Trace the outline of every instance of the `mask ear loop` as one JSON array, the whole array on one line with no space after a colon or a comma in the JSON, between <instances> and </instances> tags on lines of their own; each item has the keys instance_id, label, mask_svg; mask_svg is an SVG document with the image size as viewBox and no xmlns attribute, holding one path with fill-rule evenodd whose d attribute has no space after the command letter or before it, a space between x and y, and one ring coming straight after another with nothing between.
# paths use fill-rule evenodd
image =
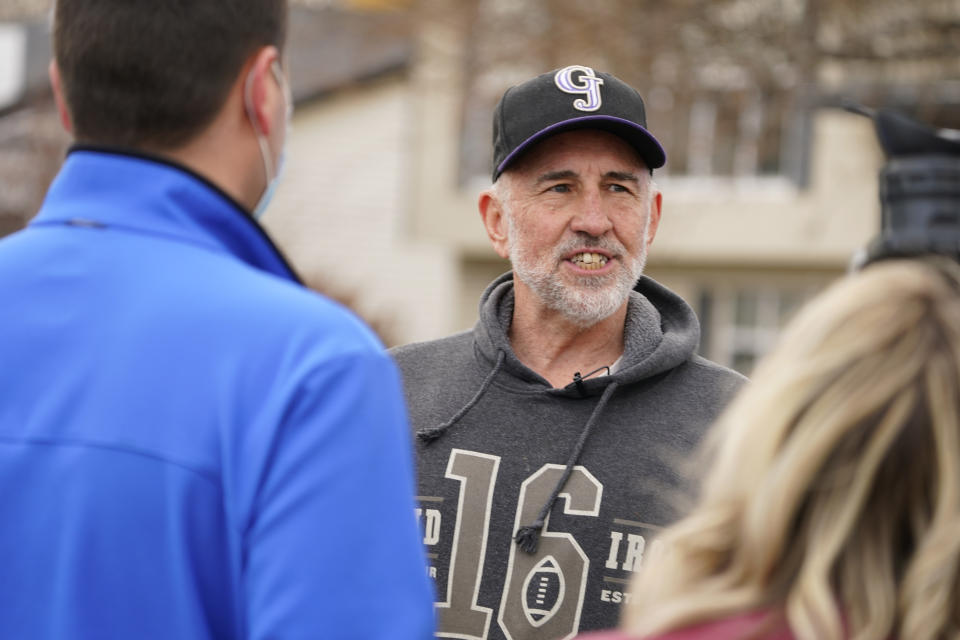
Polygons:
<instances>
[{"instance_id":1,"label":"mask ear loop","mask_svg":"<svg viewBox=\"0 0 960 640\"><path fill-rule=\"evenodd\" d=\"M281 88L286 102L286 117L288 125L292 119L294 111L294 103L291 86L283 72L279 62L275 60L271 65L271 69L278 84Z\"/></svg>"},{"instance_id":2,"label":"mask ear loop","mask_svg":"<svg viewBox=\"0 0 960 640\"><path fill-rule=\"evenodd\" d=\"M255 69L252 68L245 81L244 92L244 100L246 113L255 131L265 172L266 183L268 186L274 177L274 167L266 137L259 125L253 108L252 91L252 85Z\"/></svg>"}]
</instances>

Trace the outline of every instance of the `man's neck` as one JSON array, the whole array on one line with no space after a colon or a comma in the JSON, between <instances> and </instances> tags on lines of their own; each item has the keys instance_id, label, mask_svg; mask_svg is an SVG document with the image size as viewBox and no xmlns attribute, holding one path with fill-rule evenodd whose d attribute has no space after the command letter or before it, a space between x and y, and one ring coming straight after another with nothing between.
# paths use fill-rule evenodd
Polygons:
<instances>
[{"instance_id":1,"label":"man's neck","mask_svg":"<svg viewBox=\"0 0 960 640\"><path fill-rule=\"evenodd\" d=\"M238 154L232 159L220 158L222 147L192 143L178 149L157 151L158 155L163 155L181 164L219 187L236 202L249 211L252 207L251 202L256 202L246 185L254 180L243 181L249 172L237 162Z\"/></svg>"},{"instance_id":2,"label":"man's neck","mask_svg":"<svg viewBox=\"0 0 960 640\"><path fill-rule=\"evenodd\" d=\"M573 323L560 312L546 308L529 292L520 287L515 289L515 308L509 334L511 345L518 359L549 382L554 388L561 388L572 382L576 371L584 374L612 364L622 355L624 347L624 329L627 307L626 303L615 313L594 325L584 328Z\"/></svg>"},{"instance_id":3,"label":"man's neck","mask_svg":"<svg viewBox=\"0 0 960 640\"><path fill-rule=\"evenodd\" d=\"M253 209L264 189L264 172L260 151L254 136L244 134L250 129L241 109L230 109L225 107L212 123L186 143L176 148L146 149L167 157L183 165L216 185L239 204L249 211ZM234 97L232 104L236 104L240 98ZM240 90L235 88L234 93Z\"/></svg>"}]
</instances>

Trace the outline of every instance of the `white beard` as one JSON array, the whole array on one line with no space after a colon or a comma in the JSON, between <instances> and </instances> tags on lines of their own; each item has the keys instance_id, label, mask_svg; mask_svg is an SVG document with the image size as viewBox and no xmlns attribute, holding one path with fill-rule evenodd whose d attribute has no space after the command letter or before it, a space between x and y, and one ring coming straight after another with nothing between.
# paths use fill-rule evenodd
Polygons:
<instances>
[{"instance_id":1,"label":"white beard","mask_svg":"<svg viewBox=\"0 0 960 640\"><path fill-rule=\"evenodd\" d=\"M560 312L575 325L584 328L592 326L612 315L624 304L644 270L647 252L645 242L641 241L639 254L630 258L622 245L614 240L583 235L579 238L572 238L554 249L552 260L539 262L522 249L525 245L508 216L510 238L509 255L515 276L532 290L549 309ZM576 276L572 284L563 281L561 272L563 256L578 248L599 248L626 259L622 267L609 274ZM642 238L646 238L649 223L649 217L644 225Z\"/></svg>"}]
</instances>

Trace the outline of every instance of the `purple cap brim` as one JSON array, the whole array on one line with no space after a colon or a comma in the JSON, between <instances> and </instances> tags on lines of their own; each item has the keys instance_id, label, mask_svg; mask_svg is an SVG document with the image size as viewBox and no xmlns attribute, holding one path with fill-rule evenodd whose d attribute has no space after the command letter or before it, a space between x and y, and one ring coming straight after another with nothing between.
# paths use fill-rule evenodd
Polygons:
<instances>
[{"instance_id":1,"label":"purple cap brim","mask_svg":"<svg viewBox=\"0 0 960 640\"><path fill-rule=\"evenodd\" d=\"M666 155L662 146L651 133L641 126L629 120L607 115L594 115L570 119L555 123L543 129L529 137L521 143L498 165L496 172L497 178L506 167L514 161L516 157L544 138L563 131L589 127L589 123L603 123L617 125L616 127L596 127L618 135L620 129L633 133L640 134L640 138L620 136L638 151L650 170L662 167L666 161ZM636 143L640 140L647 144L641 146Z\"/></svg>"}]
</instances>

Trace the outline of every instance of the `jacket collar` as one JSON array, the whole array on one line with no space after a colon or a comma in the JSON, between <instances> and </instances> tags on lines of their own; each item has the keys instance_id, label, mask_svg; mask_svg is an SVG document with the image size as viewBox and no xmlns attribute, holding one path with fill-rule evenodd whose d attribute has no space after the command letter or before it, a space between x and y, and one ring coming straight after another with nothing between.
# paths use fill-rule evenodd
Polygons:
<instances>
[{"instance_id":1,"label":"jacket collar","mask_svg":"<svg viewBox=\"0 0 960 640\"><path fill-rule=\"evenodd\" d=\"M300 279L279 250L248 212L214 184L183 166L168 159L131 150L75 144L70 150L63 166L49 189L42 207L29 226L66 224L109 228L164 237L171 240L193 244L229 254L252 266L282 278L300 283Z\"/></svg>"}]
</instances>

